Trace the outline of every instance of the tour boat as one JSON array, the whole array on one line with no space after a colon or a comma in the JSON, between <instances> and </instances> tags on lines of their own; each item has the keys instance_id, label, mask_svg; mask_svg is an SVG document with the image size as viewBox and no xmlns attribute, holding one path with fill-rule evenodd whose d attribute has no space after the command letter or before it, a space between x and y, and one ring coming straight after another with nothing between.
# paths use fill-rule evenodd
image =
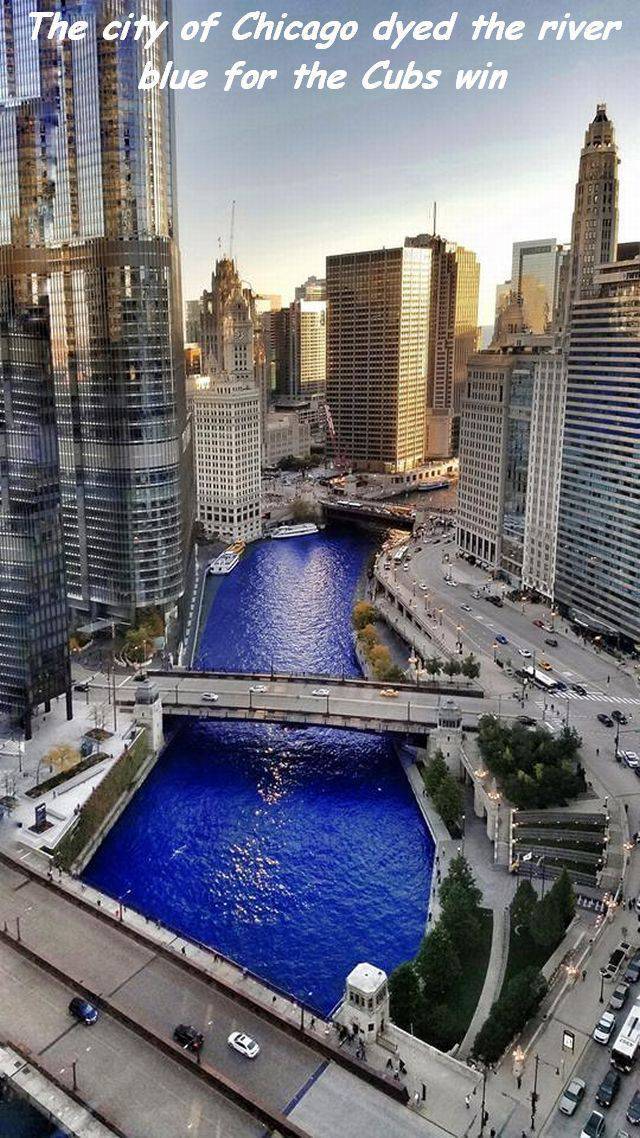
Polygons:
<instances>
[{"instance_id":1,"label":"tour boat","mask_svg":"<svg viewBox=\"0 0 640 1138\"><path fill-rule=\"evenodd\" d=\"M314 523L306 522L308 523L288 524L283 524L272 531L271 536L273 538L280 539L304 536L318 533L318 526Z\"/></svg>"},{"instance_id":2,"label":"tour boat","mask_svg":"<svg viewBox=\"0 0 640 1138\"><path fill-rule=\"evenodd\" d=\"M231 547L209 563L207 569L207 573L214 575L228 574L236 567L240 559L240 553L236 551Z\"/></svg>"},{"instance_id":3,"label":"tour boat","mask_svg":"<svg viewBox=\"0 0 640 1138\"><path fill-rule=\"evenodd\" d=\"M449 480L439 480L437 481L420 483L416 488L419 492L429 492L449 488L450 484Z\"/></svg>"}]
</instances>

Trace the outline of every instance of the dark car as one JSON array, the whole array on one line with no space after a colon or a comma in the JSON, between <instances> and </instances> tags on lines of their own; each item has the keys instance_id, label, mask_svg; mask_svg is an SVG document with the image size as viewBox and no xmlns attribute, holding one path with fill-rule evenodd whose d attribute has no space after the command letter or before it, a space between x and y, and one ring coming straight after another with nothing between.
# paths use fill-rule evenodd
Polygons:
<instances>
[{"instance_id":1,"label":"dark car","mask_svg":"<svg viewBox=\"0 0 640 1138\"><path fill-rule=\"evenodd\" d=\"M640 1090L636 1090L630 1102L626 1113L626 1117L629 1122L634 1125L640 1124Z\"/></svg>"},{"instance_id":2,"label":"dark car","mask_svg":"<svg viewBox=\"0 0 640 1138\"><path fill-rule=\"evenodd\" d=\"M555 683L555 689L558 691L567 691L568 685L564 681L556 680Z\"/></svg>"},{"instance_id":3,"label":"dark car","mask_svg":"<svg viewBox=\"0 0 640 1138\"><path fill-rule=\"evenodd\" d=\"M557 647L558 645L558 640L555 638L551 637L545 639L545 644L552 647Z\"/></svg>"},{"instance_id":4,"label":"dark car","mask_svg":"<svg viewBox=\"0 0 640 1138\"><path fill-rule=\"evenodd\" d=\"M640 961L634 959L628 965L623 977L624 982L628 984L635 984L640 978Z\"/></svg>"},{"instance_id":5,"label":"dark car","mask_svg":"<svg viewBox=\"0 0 640 1138\"><path fill-rule=\"evenodd\" d=\"M174 1028L173 1037L174 1041L180 1045L183 1049L196 1053L200 1051L204 1042L204 1035L191 1025L180 1024Z\"/></svg>"},{"instance_id":6,"label":"dark car","mask_svg":"<svg viewBox=\"0 0 640 1138\"><path fill-rule=\"evenodd\" d=\"M627 725L628 721L627 717L618 709L611 710L611 719L622 725Z\"/></svg>"},{"instance_id":7,"label":"dark car","mask_svg":"<svg viewBox=\"0 0 640 1138\"><path fill-rule=\"evenodd\" d=\"M572 690L577 694L581 696L587 696L587 689L583 685L579 684L572 685Z\"/></svg>"},{"instance_id":8,"label":"dark car","mask_svg":"<svg viewBox=\"0 0 640 1138\"><path fill-rule=\"evenodd\" d=\"M89 691L89 681L80 681L74 684L74 691L81 693L85 693Z\"/></svg>"},{"instance_id":9,"label":"dark car","mask_svg":"<svg viewBox=\"0 0 640 1138\"><path fill-rule=\"evenodd\" d=\"M537 725L537 721L533 718L529 716L525 715L519 715L517 718L517 722L527 727L534 727Z\"/></svg>"},{"instance_id":10,"label":"dark car","mask_svg":"<svg viewBox=\"0 0 640 1138\"><path fill-rule=\"evenodd\" d=\"M595 1095L595 1101L601 1106L606 1107L610 1107L617 1095L620 1088L621 1078L620 1074L614 1070L610 1070L603 1079L598 1088Z\"/></svg>"},{"instance_id":11,"label":"dark car","mask_svg":"<svg viewBox=\"0 0 640 1138\"><path fill-rule=\"evenodd\" d=\"M68 1008L69 1013L79 1021L89 1026L95 1024L99 1016L98 1010L92 1004L80 997L74 997L70 1002Z\"/></svg>"},{"instance_id":12,"label":"dark car","mask_svg":"<svg viewBox=\"0 0 640 1138\"><path fill-rule=\"evenodd\" d=\"M599 713L597 716L597 720L603 725L607 727L614 727L614 721L610 717L610 716L604 713Z\"/></svg>"},{"instance_id":13,"label":"dark car","mask_svg":"<svg viewBox=\"0 0 640 1138\"><path fill-rule=\"evenodd\" d=\"M503 634L496 634L496 642L502 645L507 645L508 641L507 637Z\"/></svg>"}]
</instances>

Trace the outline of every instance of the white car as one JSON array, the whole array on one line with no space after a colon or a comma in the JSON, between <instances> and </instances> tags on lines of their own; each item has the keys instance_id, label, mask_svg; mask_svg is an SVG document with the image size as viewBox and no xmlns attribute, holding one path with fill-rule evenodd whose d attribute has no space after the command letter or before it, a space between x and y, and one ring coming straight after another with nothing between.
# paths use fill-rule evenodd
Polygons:
<instances>
[{"instance_id":1,"label":"white car","mask_svg":"<svg viewBox=\"0 0 640 1138\"><path fill-rule=\"evenodd\" d=\"M236 1051L247 1058L251 1059L255 1059L260 1052L260 1048L257 1042L247 1035L241 1032L237 1031L232 1033L228 1038L228 1045Z\"/></svg>"},{"instance_id":2,"label":"white car","mask_svg":"<svg viewBox=\"0 0 640 1138\"><path fill-rule=\"evenodd\" d=\"M586 1089L586 1084L582 1079L574 1078L570 1082L564 1091L557 1108L563 1113L569 1116L573 1115L576 1109L584 1096Z\"/></svg>"},{"instance_id":3,"label":"white car","mask_svg":"<svg viewBox=\"0 0 640 1138\"><path fill-rule=\"evenodd\" d=\"M461 605L461 611L463 611L469 613L473 610L471 608L468 604L465 604Z\"/></svg>"},{"instance_id":4,"label":"white car","mask_svg":"<svg viewBox=\"0 0 640 1138\"><path fill-rule=\"evenodd\" d=\"M616 1016L610 1012L604 1012L593 1031L593 1037L596 1042L604 1045L608 1044L616 1024Z\"/></svg>"},{"instance_id":5,"label":"white car","mask_svg":"<svg viewBox=\"0 0 640 1138\"><path fill-rule=\"evenodd\" d=\"M218 702L219 698L218 694L211 692L205 692L202 696L202 702L207 703L213 703Z\"/></svg>"},{"instance_id":6,"label":"white car","mask_svg":"<svg viewBox=\"0 0 640 1138\"><path fill-rule=\"evenodd\" d=\"M532 654L529 650L522 648L518 650L520 656L526 659L532 658Z\"/></svg>"},{"instance_id":7,"label":"white car","mask_svg":"<svg viewBox=\"0 0 640 1138\"><path fill-rule=\"evenodd\" d=\"M330 690L326 688L317 688L312 691L312 696L318 698L325 698L330 696Z\"/></svg>"},{"instance_id":8,"label":"white car","mask_svg":"<svg viewBox=\"0 0 640 1138\"><path fill-rule=\"evenodd\" d=\"M266 685L261 684L258 684L250 686L250 692L256 694L263 694L267 692L267 688Z\"/></svg>"},{"instance_id":9,"label":"white car","mask_svg":"<svg viewBox=\"0 0 640 1138\"><path fill-rule=\"evenodd\" d=\"M640 766L640 758L636 752L630 751L626 751L624 759L625 765L632 769L637 770Z\"/></svg>"},{"instance_id":10,"label":"white car","mask_svg":"<svg viewBox=\"0 0 640 1138\"><path fill-rule=\"evenodd\" d=\"M422 582L421 582L419 586L419 588L423 591L428 591L429 587L426 583Z\"/></svg>"}]
</instances>

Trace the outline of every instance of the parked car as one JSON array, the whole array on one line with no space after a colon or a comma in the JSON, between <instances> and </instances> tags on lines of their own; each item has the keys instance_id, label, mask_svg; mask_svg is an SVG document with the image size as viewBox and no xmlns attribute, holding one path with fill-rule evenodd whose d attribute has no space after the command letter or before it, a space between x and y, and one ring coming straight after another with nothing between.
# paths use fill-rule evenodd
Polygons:
<instances>
[{"instance_id":1,"label":"parked car","mask_svg":"<svg viewBox=\"0 0 640 1138\"><path fill-rule=\"evenodd\" d=\"M583 685L579 684L573 684L572 689L575 693L581 696L587 696L587 689Z\"/></svg>"},{"instance_id":2,"label":"parked car","mask_svg":"<svg viewBox=\"0 0 640 1138\"><path fill-rule=\"evenodd\" d=\"M637 753L632 751L626 751L624 754L623 763L629 768L637 771L640 766L640 759Z\"/></svg>"},{"instance_id":3,"label":"parked car","mask_svg":"<svg viewBox=\"0 0 640 1138\"><path fill-rule=\"evenodd\" d=\"M74 1018L88 1026L95 1024L99 1017L98 1010L88 1001L80 997L73 997L68 1006L68 1011Z\"/></svg>"},{"instance_id":4,"label":"parked car","mask_svg":"<svg viewBox=\"0 0 640 1138\"><path fill-rule=\"evenodd\" d=\"M611 718L615 721L622 725L627 725L628 721L627 717L618 709L611 710Z\"/></svg>"},{"instance_id":5,"label":"parked car","mask_svg":"<svg viewBox=\"0 0 640 1138\"><path fill-rule=\"evenodd\" d=\"M599 713L597 716L597 720L603 725L607 727L614 727L614 721L605 713Z\"/></svg>"},{"instance_id":6,"label":"parked car","mask_svg":"<svg viewBox=\"0 0 640 1138\"><path fill-rule=\"evenodd\" d=\"M606 1129L605 1117L598 1111L593 1110L590 1114L581 1132L580 1138L602 1138Z\"/></svg>"},{"instance_id":7,"label":"parked car","mask_svg":"<svg viewBox=\"0 0 640 1138\"><path fill-rule=\"evenodd\" d=\"M325 698L330 696L330 690L326 688L316 688L311 693L313 697L320 698Z\"/></svg>"},{"instance_id":8,"label":"parked car","mask_svg":"<svg viewBox=\"0 0 640 1138\"><path fill-rule=\"evenodd\" d=\"M232 1033L228 1038L228 1045L247 1058L251 1059L255 1059L260 1051L260 1047L258 1043L249 1036L241 1032L237 1031Z\"/></svg>"},{"instance_id":9,"label":"parked car","mask_svg":"<svg viewBox=\"0 0 640 1138\"><path fill-rule=\"evenodd\" d=\"M595 1096L595 1101L601 1106L607 1108L611 1106L615 1099L619 1091L621 1082L621 1075L616 1071L611 1068L607 1073L597 1089Z\"/></svg>"},{"instance_id":10,"label":"parked car","mask_svg":"<svg viewBox=\"0 0 640 1138\"><path fill-rule=\"evenodd\" d=\"M539 628L543 628L543 621L539 619L536 619L532 621L533 625Z\"/></svg>"},{"instance_id":11,"label":"parked car","mask_svg":"<svg viewBox=\"0 0 640 1138\"><path fill-rule=\"evenodd\" d=\"M500 633L495 636L496 642L502 645L507 645L508 641L507 637L503 634Z\"/></svg>"},{"instance_id":12,"label":"parked car","mask_svg":"<svg viewBox=\"0 0 640 1138\"><path fill-rule=\"evenodd\" d=\"M381 697L388 698L397 698L399 693L394 689L388 688L380 691L379 694Z\"/></svg>"},{"instance_id":13,"label":"parked car","mask_svg":"<svg viewBox=\"0 0 640 1138\"><path fill-rule=\"evenodd\" d=\"M636 1125L640 1124L640 1090L636 1090L633 1095L629 1104L626 1114L626 1118L632 1125Z\"/></svg>"},{"instance_id":14,"label":"parked car","mask_svg":"<svg viewBox=\"0 0 640 1138\"><path fill-rule=\"evenodd\" d=\"M202 703L213 703L218 702L219 698L218 694L214 692L205 692L202 696Z\"/></svg>"},{"instance_id":15,"label":"parked car","mask_svg":"<svg viewBox=\"0 0 640 1138\"><path fill-rule=\"evenodd\" d=\"M558 646L558 640L555 638L551 637L545 639L545 644L549 646L554 648Z\"/></svg>"},{"instance_id":16,"label":"parked car","mask_svg":"<svg viewBox=\"0 0 640 1138\"><path fill-rule=\"evenodd\" d=\"M611 1012L604 1012L593 1031L593 1037L595 1041L603 1045L608 1044L613 1033L618 1018Z\"/></svg>"},{"instance_id":17,"label":"parked car","mask_svg":"<svg viewBox=\"0 0 640 1138\"><path fill-rule=\"evenodd\" d=\"M256 694L262 694L267 692L267 686L263 684L254 684L256 685L251 685L249 689L251 693Z\"/></svg>"},{"instance_id":18,"label":"parked car","mask_svg":"<svg viewBox=\"0 0 640 1138\"><path fill-rule=\"evenodd\" d=\"M174 1028L173 1035L173 1039L177 1043L184 1049L196 1053L201 1050L204 1042L204 1037L202 1033L198 1031L192 1025L180 1024Z\"/></svg>"},{"instance_id":19,"label":"parked car","mask_svg":"<svg viewBox=\"0 0 640 1138\"><path fill-rule=\"evenodd\" d=\"M579 1104L584 1096L586 1089L586 1084L581 1078L573 1078L566 1087L558 1104L559 1111L568 1116L573 1115Z\"/></svg>"},{"instance_id":20,"label":"parked car","mask_svg":"<svg viewBox=\"0 0 640 1138\"><path fill-rule=\"evenodd\" d=\"M634 958L629 963L623 977L624 982L628 984L636 984L640 978L640 960Z\"/></svg>"},{"instance_id":21,"label":"parked car","mask_svg":"<svg viewBox=\"0 0 640 1138\"><path fill-rule=\"evenodd\" d=\"M621 982L616 987L611 994L609 1001L608 1006L616 1010L618 1010L622 1008L626 1002L629 992L629 983Z\"/></svg>"}]
</instances>

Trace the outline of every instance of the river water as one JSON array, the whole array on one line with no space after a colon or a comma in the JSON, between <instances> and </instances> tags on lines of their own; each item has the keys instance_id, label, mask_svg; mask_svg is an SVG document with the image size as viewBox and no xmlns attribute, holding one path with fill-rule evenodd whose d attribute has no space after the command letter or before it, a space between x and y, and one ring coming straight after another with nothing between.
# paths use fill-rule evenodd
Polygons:
<instances>
[{"instance_id":1,"label":"river water","mask_svg":"<svg viewBox=\"0 0 640 1138\"><path fill-rule=\"evenodd\" d=\"M346 973L359 961L368 960L388 970L415 954L425 925L433 848L391 743L383 736L367 733L273 725L190 720L168 723L171 739L157 765L88 866L84 879L125 903L212 947L325 1013L340 999ZM211 669L266 670L357 675L349 619L358 583L374 546L370 538L352 529L336 528L308 538L254 543L218 590L202 634L198 665Z\"/></svg>"}]
</instances>

